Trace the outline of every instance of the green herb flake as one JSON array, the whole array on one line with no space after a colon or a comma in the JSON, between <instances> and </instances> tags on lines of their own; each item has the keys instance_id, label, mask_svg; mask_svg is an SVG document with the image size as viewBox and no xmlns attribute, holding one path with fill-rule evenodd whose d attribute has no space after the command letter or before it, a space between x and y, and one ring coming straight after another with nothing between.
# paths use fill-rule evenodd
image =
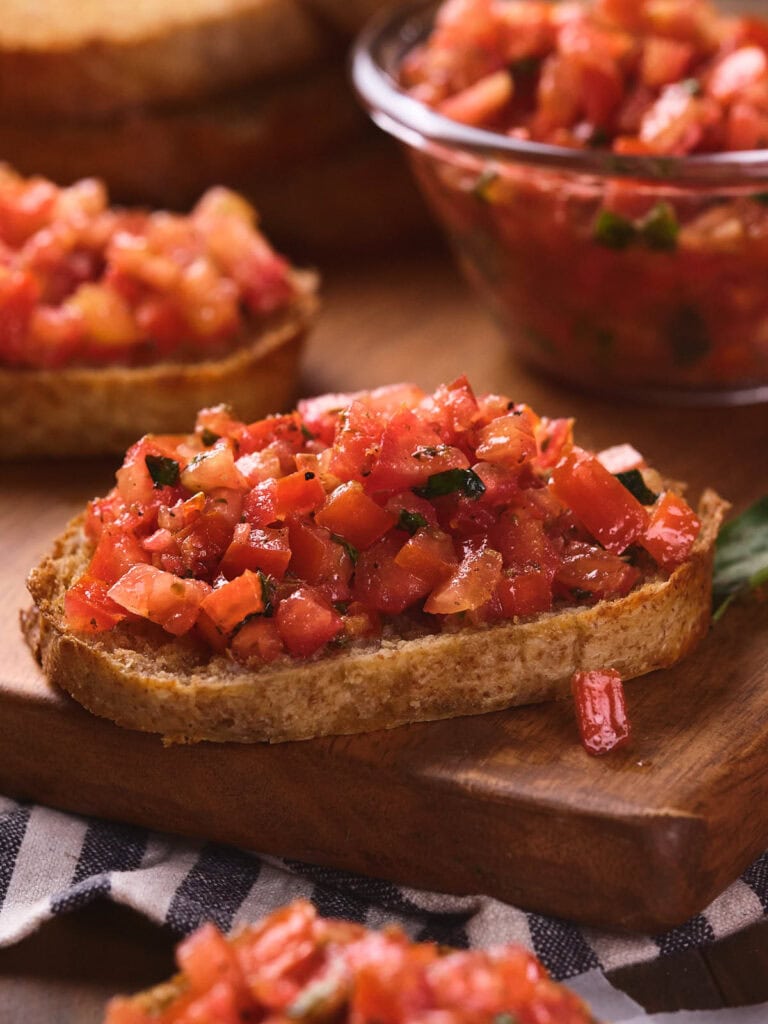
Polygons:
<instances>
[{"instance_id":1,"label":"green herb flake","mask_svg":"<svg viewBox=\"0 0 768 1024\"><path fill-rule=\"evenodd\" d=\"M656 251L673 251L677 248L679 225L676 215L672 207L667 202L658 202L640 222L639 229L640 237L645 245L649 248Z\"/></svg>"},{"instance_id":2,"label":"green herb flake","mask_svg":"<svg viewBox=\"0 0 768 1024\"><path fill-rule=\"evenodd\" d=\"M643 505L653 505L659 496L648 488L641 472L637 469L632 469L627 471L615 474L620 483Z\"/></svg>"},{"instance_id":3,"label":"green herb flake","mask_svg":"<svg viewBox=\"0 0 768 1024\"><path fill-rule=\"evenodd\" d=\"M679 88L685 91L691 96L698 96L702 94L703 88L700 80L695 77L689 77L679 83Z\"/></svg>"},{"instance_id":4,"label":"green herb flake","mask_svg":"<svg viewBox=\"0 0 768 1024\"><path fill-rule=\"evenodd\" d=\"M766 495L733 520L725 524L720 531L716 544L714 564L713 589L716 600L728 599L739 593L768 584L768 495ZM718 611L721 615L724 609L721 605Z\"/></svg>"},{"instance_id":5,"label":"green herb flake","mask_svg":"<svg viewBox=\"0 0 768 1024\"><path fill-rule=\"evenodd\" d=\"M204 427L200 435L203 446L209 447L213 445L218 439L219 441L221 435L215 433L207 427Z\"/></svg>"},{"instance_id":6,"label":"green herb flake","mask_svg":"<svg viewBox=\"0 0 768 1024\"><path fill-rule=\"evenodd\" d=\"M535 75L539 72L542 62L541 58L533 56L526 56L513 61L509 66L510 72L517 78L529 78Z\"/></svg>"},{"instance_id":7,"label":"green herb flake","mask_svg":"<svg viewBox=\"0 0 768 1024\"><path fill-rule=\"evenodd\" d=\"M258 569L257 574L261 583L262 597L264 608L262 613L265 617L269 617L273 616L275 611L274 602L276 587L275 581L269 576Z\"/></svg>"},{"instance_id":8,"label":"green herb flake","mask_svg":"<svg viewBox=\"0 0 768 1024\"><path fill-rule=\"evenodd\" d=\"M498 172L487 167L479 176L472 188L472 195L479 201L483 203L492 203L491 189L494 183L498 180L499 176Z\"/></svg>"},{"instance_id":9,"label":"green herb flake","mask_svg":"<svg viewBox=\"0 0 768 1024\"><path fill-rule=\"evenodd\" d=\"M493 1024L518 1024L519 1019L516 1015L509 1012L503 1012L495 1015L493 1020Z\"/></svg>"},{"instance_id":10,"label":"green herb flake","mask_svg":"<svg viewBox=\"0 0 768 1024\"><path fill-rule=\"evenodd\" d=\"M331 534L331 540L342 546L350 557L353 565L356 565L359 558L359 551L355 546L339 535L335 534Z\"/></svg>"},{"instance_id":11,"label":"green herb flake","mask_svg":"<svg viewBox=\"0 0 768 1024\"><path fill-rule=\"evenodd\" d=\"M310 441L315 439L315 435L313 433L306 425L302 423L300 428L303 436L305 440Z\"/></svg>"},{"instance_id":12,"label":"green herb flake","mask_svg":"<svg viewBox=\"0 0 768 1024\"><path fill-rule=\"evenodd\" d=\"M684 304L673 311L668 323L667 335L675 364L682 367L690 367L695 365L707 356L711 350L712 345L706 323L702 315L695 306Z\"/></svg>"},{"instance_id":13,"label":"green herb flake","mask_svg":"<svg viewBox=\"0 0 768 1024\"><path fill-rule=\"evenodd\" d=\"M179 483L180 475L179 463L172 458L147 454L145 458L145 463L153 483L154 488L160 488L164 486L174 486Z\"/></svg>"},{"instance_id":14,"label":"green herb flake","mask_svg":"<svg viewBox=\"0 0 768 1024\"><path fill-rule=\"evenodd\" d=\"M424 516L416 512L411 512L406 509L401 509L396 528L406 531L412 536L416 533L418 529L428 526L428 521Z\"/></svg>"},{"instance_id":15,"label":"green herb flake","mask_svg":"<svg viewBox=\"0 0 768 1024\"><path fill-rule=\"evenodd\" d=\"M451 469L429 476L426 486L413 488L414 494L429 499L450 494L459 491L472 500L480 498L487 488L477 473L470 469Z\"/></svg>"},{"instance_id":16,"label":"green herb flake","mask_svg":"<svg viewBox=\"0 0 768 1024\"><path fill-rule=\"evenodd\" d=\"M593 228L593 238L599 244L611 249L620 250L626 249L636 238L637 232L631 220L619 214L607 209L602 209L598 215Z\"/></svg>"}]
</instances>

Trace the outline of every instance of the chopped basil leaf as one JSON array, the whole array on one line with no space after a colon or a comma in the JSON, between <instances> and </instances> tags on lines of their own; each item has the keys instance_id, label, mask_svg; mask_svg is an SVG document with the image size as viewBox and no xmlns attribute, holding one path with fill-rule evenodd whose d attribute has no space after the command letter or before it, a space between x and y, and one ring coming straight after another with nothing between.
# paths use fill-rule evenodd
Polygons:
<instances>
[{"instance_id":1,"label":"chopped basil leaf","mask_svg":"<svg viewBox=\"0 0 768 1024\"><path fill-rule=\"evenodd\" d=\"M657 251L674 251L677 247L679 225L673 208L667 202L658 202L641 221L639 227L640 236L647 247Z\"/></svg>"},{"instance_id":2,"label":"chopped basil leaf","mask_svg":"<svg viewBox=\"0 0 768 1024\"><path fill-rule=\"evenodd\" d=\"M315 436L309 429L306 425L302 423L300 428L303 435L306 440L314 440Z\"/></svg>"},{"instance_id":3,"label":"chopped basil leaf","mask_svg":"<svg viewBox=\"0 0 768 1024\"><path fill-rule=\"evenodd\" d=\"M493 1024L518 1024L519 1018L514 1014L507 1012L503 1012L495 1015L493 1022Z\"/></svg>"},{"instance_id":4,"label":"chopped basil leaf","mask_svg":"<svg viewBox=\"0 0 768 1024\"><path fill-rule=\"evenodd\" d=\"M261 583L262 594L262 598L264 605L264 609L262 613L265 617L269 617L273 616L275 611L274 602L276 587L274 580L259 569L257 573Z\"/></svg>"},{"instance_id":5,"label":"chopped basil leaf","mask_svg":"<svg viewBox=\"0 0 768 1024\"><path fill-rule=\"evenodd\" d=\"M658 495L649 489L646 484L641 472L637 469L633 469L615 474L620 483L643 505L651 505L657 500Z\"/></svg>"},{"instance_id":6,"label":"chopped basil leaf","mask_svg":"<svg viewBox=\"0 0 768 1024\"><path fill-rule=\"evenodd\" d=\"M636 238L636 229L631 220L619 214L607 209L602 209L598 215L593 228L593 236L596 242L606 247L619 250L627 248Z\"/></svg>"},{"instance_id":7,"label":"chopped basil leaf","mask_svg":"<svg viewBox=\"0 0 768 1024\"><path fill-rule=\"evenodd\" d=\"M426 527L428 523L427 519L419 513L411 512L406 509L401 509L398 520L397 527L407 532L412 536L421 528Z\"/></svg>"},{"instance_id":8,"label":"chopped basil leaf","mask_svg":"<svg viewBox=\"0 0 768 1024\"><path fill-rule=\"evenodd\" d=\"M689 77L679 83L679 87L692 96L698 96L702 94L702 85L699 79L694 77Z\"/></svg>"},{"instance_id":9,"label":"chopped basil leaf","mask_svg":"<svg viewBox=\"0 0 768 1024\"><path fill-rule=\"evenodd\" d=\"M336 543L341 545L345 549L351 560L353 565L356 565L359 558L359 552L357 548L339 535L335 534L331 534L331 539Z\"/></svg>"},{"instance_id":10,"label":"chopped basil leaf","mask_svg":"<svg viewBox=\"0 0 768 1024\"><path fill-rule=\"evenodd\" d=\"M145 457L145 463L155 488L159 488L165 486L173 486L179 483L180 471L179 463L174 459L167 457L148 454Z\"/></svg>"},{"instance_id":11,"label":"chopped basil leaf","mask_svg":"<svg viewBox=\"0 0 768 1024\"><path fill-rule=\"evenodd\" d=\"M534 56L527 56L515 60L509 65L509 69L514 77L531 77L537 73L541 67L542 59Z\"/></svg>"},{"instance_id":12,"label":"chopped basil leaf","mask_svg":"<svg viewBox=\"0 0 768 1024\"><path fill-rule=\"evenodd\" d=\"M711 342L706 324L702 315L693 305L684 304L674 311L668 322L667 333L675 364L684 367L693 366L706 356L711 349Z\"/></svg>"},{"instance_id":13,"label":"chopped basil leaf","mask_svg":"<svg viewBox=\"0 0 768 1024\"><path fill-rule=\"evenodd\" d=\"M491 169L485 169L479 176L472 189L472 195L481 202L486 203L491 203L491 198L490 189L499 176L498 172Z\"/></svg>"},{"instance_id":14,"label":"chopped basil leaf","mask_svg":"<svg viewBox=\"0 0 768 1024\"><path fill-rule=\"evenodd\" d=\"M768 583L768 495L758 501L740 515L723 526L717 539L714 564L713 589L716 600Z\"/></svg>"},{"instance_id":15,"label":"chopped basil leaf","mask_svg":"<svg viewBox=\"0 0 768 1024\"><path fill-rule=\"evenodd\" d=\"M425 486L413 488L414 493L425 498L433 498L460 491L470 499L477 499L487 490L481 478L472 469L451 469L430 476Z\"/></svg>"},{"instance_id":16,"label":"chopped basil leaf","mask_svg":"<svg viewBox=\"0 0 768 1024\"><path fill-rule=\"evenodd\" d=\"M754 201L764 206L768 206L768 192L759 192L757 193L753 193L750 198Z\"/></svg>"},{"instance_id":17,"label":"chopped basil leaf","mask_svg":"<svg viewBox=\"0 0 768 1024\"><path fill-rule=\"evenodd\" d=\"M221 436L210 430L209 428L205 427L201 433L201 442L207 447L212 446Z\"/></svg>"}]
</instances>

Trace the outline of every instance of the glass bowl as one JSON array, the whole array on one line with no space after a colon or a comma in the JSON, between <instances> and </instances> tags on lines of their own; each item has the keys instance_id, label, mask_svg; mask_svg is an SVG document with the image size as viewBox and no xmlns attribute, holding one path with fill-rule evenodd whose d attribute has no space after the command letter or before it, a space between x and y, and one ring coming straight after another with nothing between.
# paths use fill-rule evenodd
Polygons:
<instances>
[{"instance_id":1,"label":"glass bowl","mask_svg":"<svg viewBox=\"0 0 768 1024\"><path fill-rule=\"evenodd\" d=\"M738 404L768 400L768 150L685 157L629 156L598 150L579 150L524 141L450 121L406 94L397 83L397 71L404 55L428 34L435 5L418 2L376 18L361 35L352 54L355 89L377 124L404 144L416 176L463 269L518 356L529 365L564 382L604 393L670 403Z\"/></svg>"}]
</instances>

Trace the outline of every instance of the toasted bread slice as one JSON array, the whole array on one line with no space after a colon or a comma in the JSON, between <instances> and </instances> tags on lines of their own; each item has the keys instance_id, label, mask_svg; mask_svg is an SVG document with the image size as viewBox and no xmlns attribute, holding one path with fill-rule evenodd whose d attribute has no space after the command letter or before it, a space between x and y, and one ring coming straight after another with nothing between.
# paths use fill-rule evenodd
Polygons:
<instances>
[{"instance_id":1,"label":"toasted bread slice","mask_svg":"<svg viewBox=\"0 0 768 1024\"><path fill-rule=\"evenodd\" d=\"M207 97L245 83L296 70L338 48L338 41L300 0L138 0L127 6L122 0L41 0L33 5L24 0L5 0L0 28L0 105L5 117L53 119L60 116L81 119L136 107Z\"/></svg>"},{"instance_id":2,"label":"toasted bread slice","mask_svg":"<svg viewBox=\"0 0 768 1024\"><path fill-rule=\"evenodd\" d=\"M124 452L140 433L168 433L184 429L199 408L230 400L254 419L292 405L295 393L302 341L316 308L314 273L295 274L299 296L292 304L262 324L253 324L253 334L223 358L198 362L168 362L139 367L66 368L50 370L0 368L0 430L6 435L1 457L12 458L46 455L77 456Z\"/></svg>"},{"instance_id":3,"label":"toasted bread slice","mask_svg":"<svg viewBox=\"0 0 768 1024\"><path fill-rule=\"evenodd\" d=\"M711 610L711 571L714 543L726 504L712 491L705 492L700 505L701 532L689 559L670 574L650 580L620 599L543 614L533 619L450 633L384 640L302 662L287 660L253 672L222 656L203 651L189 636L175 639L151 624L123 623L108 633L72 635L62 623L65 590L86 570L92 550L82 531L82 518L75 519L28 581L36 607L22 620L25 634L49 678L94 713L131 728L159 733L169 742L266 740L273 742L394 727L406 723L474 714L567 696L573 671L615 668L626 680L673 664L691 650L707 631Z\"/></svg>"}]
</instances>

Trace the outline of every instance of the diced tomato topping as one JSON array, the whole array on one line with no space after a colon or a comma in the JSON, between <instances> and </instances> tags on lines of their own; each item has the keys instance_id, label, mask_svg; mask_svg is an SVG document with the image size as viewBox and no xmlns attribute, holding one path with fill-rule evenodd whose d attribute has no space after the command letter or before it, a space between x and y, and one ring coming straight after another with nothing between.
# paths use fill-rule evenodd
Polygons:
<instances>
[{"instance_id":1,"label":"diced tomato topping","mask_svg":"<svg viewBox=\"0 0 768 1024\"><path fill-rule=\"evenodd\" d=\"M251 616L261 614L266 610L265 591L266 583L263 575L247 569L236 578L228 581L210 591L203 599L200 605L200 609L223 636L231 636L237 628Z\"/></svg>"},{"instance_id":2,"label":"diced tomato topping","mask_svg":"<svg viewBox=\"0 0 768 1024\"><path fill-rule=\"evenodd\" d=\"M396 518L392 513L385 510L368 496L359 482L351 481L336 488L328 497L323 506L315 515L315 522L342 537L359 550L364 550L385 534L396 523Z\"/></svg>"},{"instance_id":3,"label":"diced tomato topping","mask_svg":"<svg viewBox=\"0 0 768 1024\"><path fill-rule=\"evenodd\" d=\"M65 620L67 628L75 632L99 632L109 630L127 618L127 611L108 596L109 582L87 575L76 582L65 594L64 605Z\"/></svg>"},{"instance_id":4,"label":"diced tomato topping","mask_svg":"<svg viewBox=\"0 0 768 1024\"><path fill-rule=\"evenodd\" d=\"M137 564L127 571L107 592L109 597L124 609L158 624L177 637L192 629L197 619L201 603L211 589L207 584L198 580L183 579L150 565Z\"/></svg>"},{"instance_id":5,"label":"diced tomato topping","mask_svg":"<svg viewBox=\"0 0 768 1024\"><path fill-rule=\"evenodd\" d=\"M582 743L587 752L594 755L601 755L626 744L630 738L630 725L627 717L623 685L620 674L614 670L578 671L572 677L572 689L577 721Z\"/></svg>"},{"instance_id":6,"label":"diced tomato topping","mask_svg":"<svg viewBox=\"0 0 768 1024\"><path fill-rule=\"evenodd\" d=\"M257 667L285 657L308 657L336 638L372 643L386 632L412 628L473 628L543 613L557 606L622 598L643 579L643 570L618 554L631 544L643 544L665 571L687 556L698 521L682 500L667 494L649 513L594 455L572 445L572 420L539 418L533 411L500 395L476 396L463 377L427 396L412 384L356 393L346 409L338 410L339 396L308 401L305 414L333 440L327 445L310 435L301 416L288 414L245 425L224 406L201 411L193 435L146 436L129 450L112 493L90 505L84 531L94 550L87 572L65 601L72 628L97 632L109 629L128 615L141 616L178 635L193 630L200 641L241 663ZM644 466L642 455L625 446L599 456L611 465ZM388 624L386 616L405 617Z\"/></svg>"},{"instance_id":7,"label":"diced tomato topping","mask_svg":"<svg viewBox=\"0 0 768 1024\"><path fill-rule=\"evenodd\" d=\"M258 230L254 216L245 220L237 209L246 203L231 192L226 203L215 197L227 190L210 190L189 216L110 209L103 184L88 179L63 189L40 177L24 179L5 166L0 171L0 361L7 365L39 369L75 365L135 364L183 357L185 362L207 358L237 344L252 320L289 304L296 294L290 266L274 252Z\"/></svg>"},{"instance_id":8,"label":"diced tomato topping","mask_svg":"<svg viewBox=\"0 0 768 1024\"><path fill-rule=\"evenodd\" d=\"M620 554L646 532L649 519L647 511L619 480L606 470L596 457L577 447L552 470L551 486L554 494L573 511L589 532L610 552Z\"/></svg>"},{"instance_id":9,"label":"diced tomato topping","mask_svg":"<svg viewBox=\"0 0 768 1024\"><path fill-rule=\"evenodd\" d=\"M279 603L277 614L277 625L280 636L290 654L300 657L310 657L343 631L343 622L340 614L334 609L329 601L315 588L303 586Z\"/></svg>"},{"instance_id":10,"label":"diced tomato topping","mask_svg":"<svg viewBox=\"0 0 768 1024\"><path fill-rule=\"evenodd\" d=\"M683 563L689 556L701 529L701 521L682 497L670 491L666 491L653 507L649 525L640 543L664 570L670 571Z\"/></svg>"},{"instance_id":11,"label":"diced tomato topping","mask_svg":"<svg viewBox=\"0 0 768 1024\"><path fill-rule=\"evenodd\" d=\"M403 544L402 536L392 534L385 537L360 555L356 568L353 590L355 600L377 611L397 615L429 593L431 586L418 576L401 567L395 560Z\"/></svg>"},{"instance_id":12,"label":"diced tomato topping","mask_svg":"<svg viewBox=\"0 0 768 1024\"><path fill-rule=\"evenodd\" d=\"M433 590L424 606L426 611L435 614L453 614L478 608L490 599L500 582L502 571L502 556L491 548L478 551L468 551L450 579Z\"/></svg>"}]
</instances>

